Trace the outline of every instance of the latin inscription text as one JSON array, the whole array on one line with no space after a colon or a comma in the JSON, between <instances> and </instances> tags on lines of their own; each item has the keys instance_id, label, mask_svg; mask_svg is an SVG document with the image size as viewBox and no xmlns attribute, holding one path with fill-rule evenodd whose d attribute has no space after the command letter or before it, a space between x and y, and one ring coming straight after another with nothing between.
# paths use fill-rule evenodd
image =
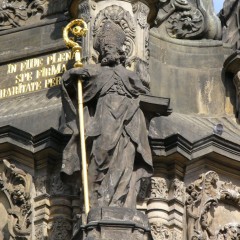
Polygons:
<instances>
[{"instance_id":1,"label":"latin inscription text","mask_svg":"<svg viewBox=\"0 0 240 240\"><path fill-rule=\"evenodd\" d=\"M60 52L49 55L36 58L27 59L23 61L9 64L2 67L8 69L2 69L1 73L6 78L1 85L5 87L0 89L0 99L17 95L32 92L37 91L59 85L62 73L66 70L66 65L67 61L71 59L71 53L67 51L63 52Z\"/></svg>"}]
</instances>

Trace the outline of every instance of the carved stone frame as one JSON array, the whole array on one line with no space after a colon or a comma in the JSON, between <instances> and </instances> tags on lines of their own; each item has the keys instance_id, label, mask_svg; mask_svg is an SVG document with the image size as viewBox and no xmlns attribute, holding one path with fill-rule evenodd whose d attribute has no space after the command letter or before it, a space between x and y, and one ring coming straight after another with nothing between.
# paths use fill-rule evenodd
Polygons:
<instances>
[{"instance_id":1,"label":"carved stone frame","mask_svg":"<svg viewBox=\"0 0 240 240\"><path fill-rule=\"evenodd\" d=\"M0 175L0 188L1 192L5 195L8 201L9 206L4 206L8 214L8 231L10 235L11 239L23 239L28 240L31 236L32 218L31 220L32 214L31 195L30 195L32 180L31 176L22 170L17 168L15 165L11 164L6 160L2 160L2 165Z\"/></svg>"},{"instance_id":2,"label":"carved stone frame","mask_svg":"<svg viewBox=\"0 0 240 240\"><path fill-rule=\"evenodd\" d=\"M213 231L212 224L214 220L215 214L214 210L221 204L234 206L236 209L240 209L240 188L234 185L230 182L220 182L219 177L217 173L213 171L210 171L205 174L202 174L198 180L188 186L186 190L188 194L188 197L186 201L187 221L188 225L188 240L200 240L204 239L208 240L216 240L227 239L238 240L240 231L239 224L235 222L230 222L226 224L216 231Z\"/></svg>"}]
</instances>

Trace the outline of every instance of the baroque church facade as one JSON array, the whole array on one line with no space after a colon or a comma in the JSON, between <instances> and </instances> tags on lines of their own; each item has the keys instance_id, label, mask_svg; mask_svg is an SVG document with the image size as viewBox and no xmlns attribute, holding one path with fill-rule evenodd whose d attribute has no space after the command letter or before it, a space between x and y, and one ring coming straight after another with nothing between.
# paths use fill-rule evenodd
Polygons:
<instances>
[{"instance_id":1,"label":"baroque church facade","mask_svg":"<svg viewBox=\"0 0 240 240\"><path fill-rule=\"evenodd\" d=\"M239 239L240 233L240 107L240 43L240 2L236 0L225 0L223 8L219 14L215 14L212 1L204 0L126 0L97 1L91 0L7 0L0 3L0 70L1 74L0 87L0 239L13 240L52 240L89 239L104 240L128 238L162 240L208 240ZM86 22L88 30L85 37L81 39L83 65L98 64L100 53L93 47L106 21L111 21L125 34L122 49L126 57L124 64L124 75L134 73L148 94L140 97L139 103L147 123L142 128L147 133L152 159L153 173L151 177L141 179L137 199L136 212L127 211L123 213L117 209L101 208L101 212L94 211L86 217L83 201L84 197L80 174L75 176L75 184L69 184L61 178L63 154L71 138L71 133L61 131L63 116L62 74L73 68L72 52L64 45L63 30L70 21L81 17ZM125 95L129 88L125 86ZM115 38L111 35L107 40ZM95 220L99 214L101 219Z\"/></svg>"}]
</instances>

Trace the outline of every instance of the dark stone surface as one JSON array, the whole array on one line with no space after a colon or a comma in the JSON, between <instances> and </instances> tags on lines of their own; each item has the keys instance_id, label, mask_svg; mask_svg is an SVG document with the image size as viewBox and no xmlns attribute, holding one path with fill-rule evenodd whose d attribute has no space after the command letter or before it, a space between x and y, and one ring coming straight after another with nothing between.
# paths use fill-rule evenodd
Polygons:
<instances>
[{"instance_id":1,"label":"dark stone surface","mask_svg":"<svg viewBox=\"0 0 240 240\"><path fill-rule=\"evenodd\" d=\"M59 86L51 89L47 89L39 92L26 94L25 96L21 96L2 99L0 105L0 126L10 125L21 130L33 135L41 134L51 128L58 129L61 116L61 111L62 107L61 103Z\"/></svg>"},{"instance_id":2,"label":"dark stone surface","mask_svg":"<svg viewBox=\"0 0 240 240\"><path fill-rule=\"evenodd\" d=\"M28 57L28 58L48 52L52 52L57 50L66 49L62 37L62 28L67 25L67 19L65 16L61 16L61 17L53 19L43 21L30 27L25 27L17 29L9 30L0 33L0 41L1 49L0 58L1 56L0 63L2 64L11 61Z\"/></svg>"}]
</instances>

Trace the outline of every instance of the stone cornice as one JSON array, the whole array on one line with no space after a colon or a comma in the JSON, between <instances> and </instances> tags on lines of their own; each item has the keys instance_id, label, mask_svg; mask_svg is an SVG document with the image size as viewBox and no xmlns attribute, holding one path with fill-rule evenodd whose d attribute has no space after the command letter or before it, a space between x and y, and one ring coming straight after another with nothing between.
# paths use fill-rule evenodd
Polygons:
<instances>
[{"instance_id":1,"label":"stone cornice","mask_svg":"<svg viewBox=\"0 0 240 240\"><path fill-rule=\"evenodd\" d=\"M151 139L151 144L154 155L159 156L168 156L175 153L179 153L189 160L192 160L206 155L214 152L222 155L226 157L234 159L240 161L240 145L225 139L215 134L210 135L195 142L190 142L179 134L175 134L164 139Z\"/></svg>"},{"instance_id":2,"label":"stone cornice","mask_svg":"<svg viewBox=\"0 0 240 240\"><path fill-rule=\"evenodd\" d=\"M150 141L153 153L156 156L169 156L175 153L179 153L187 159L192 160L206 155L212 153L218 153L226 157L240 161L240 145L225 139L215 134L210 135L206 137L195 142L190 142L179 134L175 134L163 139L150 139ZM64 147L69 139L69 135L64 135L56 130L52 128L40 134L34 136L28 133L13 127L9 126L0 127L0 149L7 149L10 151L20 150L23 154L26 153L26 155L32 154L34 155L44 150L51 151L51 153L58 155L62 153Z\"/></svg>"},{"instance_id":3,"label":"stone cornice","mask_svg":"<svg viewBox=\"0 0 240 240\"><path fill-rule=\"evenodd\" d=\"M64 147L68 140L69 139L67 135L64 135L52 128L44 132L34 136L24 131L23 131L11 126L2 126L4 127L0 127L0 148L1 150L1 145L13 145L16 147L21 148L21 149L34 154L47 148L50 148L59 153L61 153Z\"/></svg>"}]
</instances>

